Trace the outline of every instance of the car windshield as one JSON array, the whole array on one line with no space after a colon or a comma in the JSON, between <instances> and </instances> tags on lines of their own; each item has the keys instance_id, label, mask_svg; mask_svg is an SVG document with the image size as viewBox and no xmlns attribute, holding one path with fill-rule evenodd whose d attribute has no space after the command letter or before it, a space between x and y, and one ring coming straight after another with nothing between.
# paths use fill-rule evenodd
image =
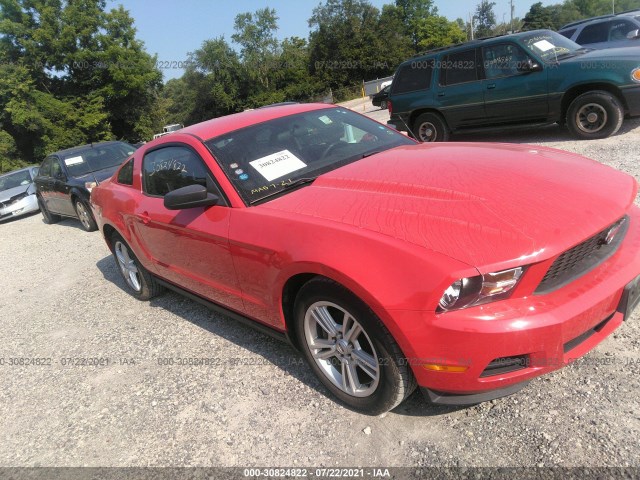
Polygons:
<instances>
[{"instance_id":1,"label":"car windshield","mask_svg":"<svg viewBox=\"0 0 640 480\"><path fill-rule=\"evenodd\" d=\"M408 145L416 143L407 137L374 121L343 108L328 108L279 118L228 133L205 142L236 189L247 204L255 204L278 195L298 185L312 182L317 176L368 156L402 145Z\"/></svg>"},{"instance_id":2,"label":"car windshield","mask_svg":"<svg viewBox=\"0 0 640 480\"><path fill-rule=\"evenodd\" d=\"M519 40L526 48L540 57L547 63L556 61L576 55L584 51L584 48L571 40L555 32L549 31L538 31L525 36L520 37Z\"/></svg>"},{"instance_id":3,"label":"car windshield","mask_svg":"<svg viewBox=\"0 0 640 480\"><path fill-rule=\"evenodd\" d=\"M26 186L32 183L32 179L30 174L28 170L24 170L15 172L0 176L0 191L4 191L20 186Z\"/></svg>"},{"instance_id":4,"label":"car windshield","mask_svg":"<svg viewBox=\"0 0 640 480\"><path fill-rule=\"evenodd\" d=\"M123 142L118 142L104 145L98 144L94 145L84 150L68 155L63 159L69 173L72 177L78 177L93 172L120 165L127 158L137 150L133 146Z\"/></svg>"}]
</instances>

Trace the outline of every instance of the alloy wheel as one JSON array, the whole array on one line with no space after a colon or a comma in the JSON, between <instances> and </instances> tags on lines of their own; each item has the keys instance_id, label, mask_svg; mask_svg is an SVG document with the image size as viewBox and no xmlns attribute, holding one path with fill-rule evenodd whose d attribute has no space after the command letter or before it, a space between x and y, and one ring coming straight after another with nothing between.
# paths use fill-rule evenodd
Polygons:
<instances>
[{"instance_id":1,"label":"alloy wheel","mask_svg":"<svg viewBox=\"0 0 640 480\"><path fill-rule=\"evenodd\" d=\"M137 292L141 291L142 287L140 276L135 259L130 254L126 245L120 241L116 241L114 248L115 255L122 274L125 280L130 287Z\"/></svg>"}]
</instances>

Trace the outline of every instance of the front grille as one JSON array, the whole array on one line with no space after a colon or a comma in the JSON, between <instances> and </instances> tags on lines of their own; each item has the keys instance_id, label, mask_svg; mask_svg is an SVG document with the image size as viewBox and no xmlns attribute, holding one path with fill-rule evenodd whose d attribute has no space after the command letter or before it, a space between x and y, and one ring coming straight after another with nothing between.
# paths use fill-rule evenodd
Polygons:
<instances>
[{"instance_id":1,"label":"front grille","mask_svg":"<svg viewBox=\"0 0 640 480\"><path fill-rule=\"evenodd\" d=\"M554 262L545 275L534 293L538 294L548 293L562 287L596 267L614 254L621 243L628 229L629 221L628 216L624 218L606 228L597 234L560 255ZM607 238L611 230L620 224L620 229L611 242L607 244Z\"/></svg>"},{"instance_id":2,"label":"front grille","mask_svg":"<svg viewBox=\"0 0 640 480\"><path fill-rule=\"evenodd\" d=\"M480 376L482 378L498 375L520 370L526 368L529 364L529 359L528 355L520 355L516 356L504 357L497 358L490 362L488 366L483 371Z\"/></svg>"}]
</instances>

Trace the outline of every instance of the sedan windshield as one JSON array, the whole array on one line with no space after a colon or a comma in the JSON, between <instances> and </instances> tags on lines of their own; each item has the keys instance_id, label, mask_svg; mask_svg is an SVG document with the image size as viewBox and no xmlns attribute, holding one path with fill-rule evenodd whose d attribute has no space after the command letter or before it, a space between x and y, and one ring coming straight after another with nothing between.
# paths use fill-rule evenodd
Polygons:
<instances>
[{"instance_id":1,"label":"sedan windshield","mask_svg":"<svg viewBox=\"0 0 640 480\"><path fill-rule=\"evenodd\" d=\"M585 51L586 49L560 34L550 31L538 31L519 38L519 40L525 47L548 63L553 62L579 54Z\"/></svg>"},{"instance_id":2,"label":"sedan windshield","mask_svg":"<svg viewBox=\"0 0 640 480\"><path fill-rule=\"evenodd\" d=\"M343 108L328 108L279 118L229 133L205 142L236 189L247 204L254 204L299 186L311 183L317 176L366 157L402 145L412 145L414 141L399 133L367 118Z\"/></svg>"},{"instance_id":3,"label":"sedan windshield","mask_svg":"<svg viewBox=\"0 0 640 480\"><path fill-rule=\"evenodd\" d=\"M16 172L7 174L7 175L0 176L0 191L4 191L20 186L26 186L32 183L32 179L30 174L28 170L24 170Z\"/></svg>"},{"instance_id":4,"label":"sedan windshield","mask_svg":"<svg viewBox=\"0 0 640 480\"><path fill-rule=\"evenodd\" d=\"M84 150L68 155L63 159L70 176L77 177L93 172L109 168L120 165L127 158L137 150L133 146L123 142L106 144L96 144Z\"/></svg>"}]
</instances>

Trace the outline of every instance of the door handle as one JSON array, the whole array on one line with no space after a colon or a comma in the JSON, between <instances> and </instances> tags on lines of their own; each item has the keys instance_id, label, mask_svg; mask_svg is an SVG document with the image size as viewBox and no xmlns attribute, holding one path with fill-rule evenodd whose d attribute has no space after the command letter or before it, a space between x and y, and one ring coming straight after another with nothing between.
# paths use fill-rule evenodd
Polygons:
<instances>
[{"instance_id":1,"label":"door handle","mask_svg":"<svg viewBox=\"0 0 640 480\"><path fill-rule=\"evenodd\" d=\"M496 84L488 84L487 87L487 89L494 89L496 88Z\"/></svg>"},{"instance_id":2,"label":"door handle","mask_svg":"<svg viewBox=\"0 0 640 480\"><path fill-rule=\"evenodd\" d=\"M150 217L148 213L146 211L142 213L137 215L138 218L143 224L148 225L150 222Z\"/></svg>"},{"instance_id":3,"label":"door handle","mask_svg":"<svg viewBox=\"0 0 640 480\"><path fill-rule=\"evenodd\" d=\"M445 96L445 92L438 92L437 96L439 97L443 97Z\"/></svg>"}]
</instances>

